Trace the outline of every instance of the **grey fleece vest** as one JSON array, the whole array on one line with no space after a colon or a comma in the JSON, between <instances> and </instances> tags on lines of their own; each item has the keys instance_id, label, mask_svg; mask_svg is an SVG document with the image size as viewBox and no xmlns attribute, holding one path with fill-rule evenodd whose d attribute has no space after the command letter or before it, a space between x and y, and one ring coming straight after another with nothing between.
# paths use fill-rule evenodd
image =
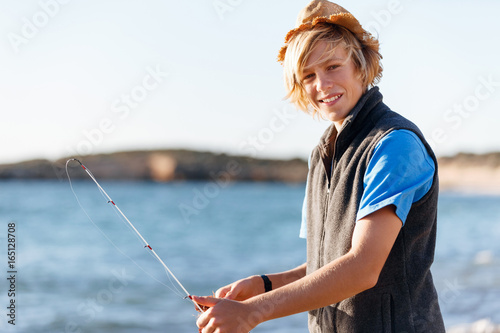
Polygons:
<instances>
[{"instance_id":1,"label":"grey fleece vest","mask_svg":"<svg viewBox=\"0 0 500 333\"><path fill-rule=\"evenodd\" d=\"M312 151L307 190L307 270L308 274L349 252L357 213L363 192L363 177L376 144L391 131L398 129L406 129L418 134L438 168L436 158L418 128L411 122L389 109L383 102L379 91L376 86L364 94L344 122L339 135L333 125L324 134L319 145ZM311 333L338 332L370 332L424 333L445 332L437 297L430 270L433 261L436 235L436 223L438 192L437 169L432 187L424 197L413 205L383 268L376 286L350 298L323 308L309 311L309 328ZM328 154L328 147L334 147L334 151ZM411 158L406 163L412 163Z\"/></svg>"}]
</instances>

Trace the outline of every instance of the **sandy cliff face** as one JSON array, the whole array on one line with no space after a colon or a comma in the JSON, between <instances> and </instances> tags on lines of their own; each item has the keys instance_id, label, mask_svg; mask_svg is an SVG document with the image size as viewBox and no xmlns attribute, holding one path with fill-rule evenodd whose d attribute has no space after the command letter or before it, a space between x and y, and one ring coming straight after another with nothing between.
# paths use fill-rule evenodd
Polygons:
<instances>
[{"instance_id":1,"label":"sandy cliff face","mask_svg":"<svg viewBox=\"0 0 500 333\"><path fill-rule=\"evenodd\" d=\"M443 165L439 171L441 189L464 192L492 193L500 193L500 168L488 168L477 166L472 166L462 167L454 165Z\"/></svg>"},{"instance_id":2,"label":"sandy cliff face","mask_svg":"<svg viewBox=\"0 0 500 333\"><path fill-rule=\"evenodd\" d=\"M152 153L148 158L148 167L150 171L151 179L155 181L162 182L170 181L175 179L175 172L177 165L177 161L173 157L166 153Z\"/></svg>"},{"instance_id":3,"label":"sandy cliff face","mask_svg":"<svg viewBox=\"0 0 500 333\"><path fill-rule=\"evenodd\" d=\"M442 190L448 190L466 192L492 194L500 193L500 153L494 153L479 155L461 153L452 157L444 157L439 159L439 168L440 186Z\"/></svg>"}]
</instances>

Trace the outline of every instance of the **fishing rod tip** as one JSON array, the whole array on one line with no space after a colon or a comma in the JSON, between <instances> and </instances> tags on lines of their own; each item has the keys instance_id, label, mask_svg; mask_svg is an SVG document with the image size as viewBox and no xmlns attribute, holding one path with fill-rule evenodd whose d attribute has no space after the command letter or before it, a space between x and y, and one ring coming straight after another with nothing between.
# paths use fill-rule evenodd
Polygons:
<instances>
[{"instance_id":1,"label":"fishing rod tip","mask_svg":"<svg viewBox=\"0 0 500 333\"><path fill-rule=\"evenodd\" d=\"M71 158L67 160L66 164L67 164L72 161L76 161L77 162L81 165L83 166L83 163L79 160L76 158Z\"/></svg>"}]
</instances>

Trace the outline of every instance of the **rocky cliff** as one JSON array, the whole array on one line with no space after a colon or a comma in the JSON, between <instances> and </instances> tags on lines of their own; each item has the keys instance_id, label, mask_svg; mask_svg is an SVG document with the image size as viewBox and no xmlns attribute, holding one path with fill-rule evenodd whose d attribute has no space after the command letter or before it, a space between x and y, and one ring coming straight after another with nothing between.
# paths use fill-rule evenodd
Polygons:
<instances>
[{"instance_id":1,"label":"rocky cliff","mask_svg":"<svg viewBox=\"0 0 500 333\"><path fill-rule=\"evenodd\" d=\"M177 180L205 180L223 178L229 180L254 181L303 182L307 175L307 162L299 159L285 160L258 159L249 157L184 150L159 150L157 151L136 151L94 155L78 157L92 172L99 179L153 180L161 182ZM52 162L47 160L34 160L14 164L0 165L0 179L53 179L66 177L65 164L69 157ZM74 161L68 164L72 178L82 178L89 177L83 172L78 172L76 168L80 168L79 164Z\"/></svg>"},{"instance_id":2,"label":"rocky cliff","mask_svg":"<svg viewBox=\"0 0 500 333\"><path fill-rule=\"evenodd\" d=\"M259 159L243 156L233 156L222 154L184 150L159 150L155 151L136 151L78 157L93 173L98 179L150 180L162 182L180 180L208 180L221 179L235 181L266 181L289 182L305 182L307 175L307 162L300 159L285 160ZM448 190L484 193L500 193L500 152L479 155L462 153L451 157L442 157L438 159L439 165L440 186L442 190ZM65 164L68 157L57 161L39 160L28 161L14 164L0 165L0 179L46 179L65 178ZM84 178L88 176L79 170L78 162L70 162L71 176L75 178Z\"/></svg>"}]
</instances>

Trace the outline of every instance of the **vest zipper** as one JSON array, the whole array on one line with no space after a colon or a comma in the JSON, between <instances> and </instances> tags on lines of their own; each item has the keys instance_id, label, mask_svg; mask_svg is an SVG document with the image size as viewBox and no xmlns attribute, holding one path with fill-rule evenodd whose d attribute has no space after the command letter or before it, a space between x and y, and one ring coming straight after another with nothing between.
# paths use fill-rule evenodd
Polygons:
<instances>
[{"instance_id":1,"label":"vest zipper","mask_svg":"<svg viewBox=\"0 0 500 333\"><path fill-rule=\"evenodd\" d=\"M325 265L323 262L324 254L324 243L326 232L325 223L327 219L331 188L331 182L336 165L336 155L338 150L337 147L338 139L338 135L334 143L334 148L331 166L330 174L328 178L327 190L326 201L324 207L323 221L322 226L323 226L322 235L320 241L320 248L319 261L321 266Z\"/></svg>"},{"instance_id":2,"label":"vest zipper","mask_svg":"<svg viewBox=\"0 0 500 333\"><path fill-rule=\"evenodd\" d=\"M324 204L324 211L322 225L323 226L322 231L320 242L320 247L319 260L320 266L324 265L323 261L324 255L324 251L323 246L324 248L325 233L326 235L325 228L325 223L327 219L328 213L328 206L329 208L331 181L335 164L335 156L336 150L335 150L331 165L330 175L328 178L327 190L326 201Z\"/></svg>"},{"instance_id":3,"label":"vest zipper","mask_svg":"<svg viewBox=\"0 0 500 333\"><path fill-rule=\"evenodd\" d=\"M330 177L328 178L327 193L328 194L330 193L331 179L333 173L335 160L334 157L332 160L330 173ZM329 199L329 196L326 197ZM327 203L328 205L328 200Z\"/></svg>"}]
</instances>

